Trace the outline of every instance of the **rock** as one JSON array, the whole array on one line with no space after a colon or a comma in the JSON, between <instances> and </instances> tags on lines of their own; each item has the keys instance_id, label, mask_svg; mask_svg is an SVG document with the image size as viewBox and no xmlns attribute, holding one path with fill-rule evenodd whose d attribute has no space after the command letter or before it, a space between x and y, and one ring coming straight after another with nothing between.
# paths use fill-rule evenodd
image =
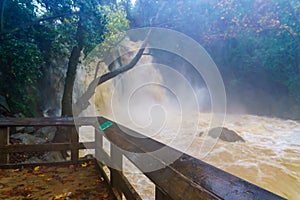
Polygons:
<instances>
[{"instance_id":1,"label":"rock","mask_svg":"<svg viewBox=\"0 0 300 200\"><path fill-rule=\"evenodd\" d=\"M27 133L27 134L35 132L36 129L33 127L16 127L16 132L19 133Z\"/></svg>"},{"instance_id":2,"label":"rock","mask_svg":"<svg viewBox=\"0 0 300 200\"><path fill-rule=\"evenodd\" d=\"M46 142L46 140L32 135L31 134L23 133L19 133L11 135L11 139L12 138L21 140L21 143L26 144L44 143Z\"/></svg>"},{"instance_id":3,"label":"rock","mask_svg":"<svg viewBox=\"0 0 300 200\"><path fill-rule=\"evenodd\" d=\"M52 141L54 138L55 134L57 130L57 128L50 126L46 127L43 127L37 130L34 135L37 137L41 138L47 141Z\"/></svg>"},{"instance_id":4,"label":"rock","mask_svg":"<svg viewBox=\"0 0 300 200\"><path fill-rule=\"evenodd\" d=\"M35 132L36 129L33 127L25 127L24 129L24 133L31 133Z\"/></svg>"},{"instance_id":5,"label":"rock","mask_svg":"<svg viewBox=\"0 0 300 200\"><path fill-rule=\"evenodd\" d=\"M25 127L21 127L17 126L15 129L16 132L20 132L24 133L24 131Z\"/></svg>"},{"instance_id":6,"label":"rock","mask_svg":"<svg viewBox=\"0 0 300 200\"><path fill-rule=\"evenodd\" d=\"M236 132L225 127L217 127L215 128L211 128L213 129L209 130L208 135L214 138L217 138L219 136L219 140L220 139L227 142L236 142L240 141L241 142L245 142L245 140L239 135ZM221 134L219 133L221 132ZM220 137L219 135L220 134Z\"/></svg>"},{"instance_id":7,"label":"rock","mask_svg":"<svg viewBox=\"0 0 300 200\"><path fill-rule=\"evenodd\" d=\"M204 131L201 131L198 135L200 138L204 133Z\"/></svg>"},{"instance_id":8,"label":"rock","mask_svg":"<svg viewBox=\"0 0 300 200\"><path fill-rule=\"evenodd\" d=\"M55 135L56 130L58 130L54 127L50 127L43 127L37 130L34 134L29 134L32 133L36 130L32 127L20 127L23 128L19 130L19 133L13 134L12 133L11 138L20 140L22 142L20 143L28 144L43 143L47 142L52 141ZM21 132L23 133L20 133Z\"/></svg>"},{"instance_id":9,"label":"rock","mask_svg":"<svg viewBox=\"0 0 300 200\"><path fill-rule=\"evenodd\" d=\"M25 160L24 163L38 163L45 162L39 158L35 156L33 157L32 157L28 159Z\"/></svg>"},{"instance_id":10,"label":"rock","mask_svg":"<svg viewBox=\"0 0 300 200\"><path fill-rule=\"evenodd\" d=\"M51 162L65 161L65 160L62 155L61 152L57 151L53 151L49 152L48 151L45 155L44 153L43 159L44 161Z\"/></svg>"}]
</instances>

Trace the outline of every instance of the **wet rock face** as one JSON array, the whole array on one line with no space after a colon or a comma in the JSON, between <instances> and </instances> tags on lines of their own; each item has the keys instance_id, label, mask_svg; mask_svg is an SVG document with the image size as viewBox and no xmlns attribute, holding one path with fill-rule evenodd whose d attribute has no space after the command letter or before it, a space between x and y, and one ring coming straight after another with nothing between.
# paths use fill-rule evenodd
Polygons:
<instances>
[{"instance_id":1,"label":"wet rock face","mask_svg":"<svg viewBox=\"0 0 300 200\"><path fill-rule=\"evenodd\" d=\"M219 138L220 139L227 142L245 142L245 140L239 135L236 132L225 127L218 127L214 128L213 127L210 131L209 129L208 135L214 138L217 138L219 136ZM219 134L220 134L221 131L221 133L220 137Z\"/></svg>"},{"instance_id":2,"label":"wet rock face","mask_svg":"<svg viewBox=\"0 0 300 200\"><path fill-rule=\"evenodd\" d=\"M17 127L16 132L10 135L10 140L9 140L11 144L32 144L43 143L52 142L56 132L57 132L57 128L56 127L48 126L47 126L37 129L34 127ZM44 153L46 152L24 152L13 153L10 157L10 162L14 163L18 163L22 162L27 163L44 162L45 161L49 162L62 161L65 159L62 157L60 152L55 152L51 151L51 152Z\"/></svg>"},{"instance_id":3,"label":"wet rock face","mask_svg":"<svg viewBox=\"0 0 300 200\"><path fill-rule=\"evenodd\" d=\"M43 127L37 130L36 130L32 127L19 127L19 129L17 133L11 135L10 137L17 140L20 140L21 143L28 144L43 143L47 142L51 142L53 139L57 130L55 127Z\"/></svg>"}]
</instances>

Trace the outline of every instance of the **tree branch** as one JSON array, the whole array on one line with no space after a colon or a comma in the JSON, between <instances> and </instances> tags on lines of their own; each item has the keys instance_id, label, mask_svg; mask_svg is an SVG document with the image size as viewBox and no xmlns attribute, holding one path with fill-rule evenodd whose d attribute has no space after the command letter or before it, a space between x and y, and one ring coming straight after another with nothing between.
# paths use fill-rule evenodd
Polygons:
<instances>
[{"instance_id":1,"label":"tree branch","mask_svg":"<svg viewBox=\"0 0 300 200\"><path fill-rule=\"evenodd\" d=\"M96 87L105 82L117 76L122 73L127 71L131 69L135 66L142 56L147 44L149 37L151 33L151 29L150 29L144 41L139 50L135 56L128 64L117 69L113 71L107 73L93 80L88 87L87 91L78 99L73 108L74 113L78 115L89 106L89 100L93 95L95 92Z\"/></svg>"}]
</instances>

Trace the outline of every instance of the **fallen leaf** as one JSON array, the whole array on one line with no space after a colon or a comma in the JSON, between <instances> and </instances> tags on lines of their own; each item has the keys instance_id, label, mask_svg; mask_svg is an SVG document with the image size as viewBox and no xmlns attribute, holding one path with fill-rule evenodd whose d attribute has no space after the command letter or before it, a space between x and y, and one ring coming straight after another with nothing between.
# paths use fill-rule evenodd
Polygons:
<instances>
[{"instance_id":1,"label":"fallen leaf","mask_svg":"<svg viewBox=\"0 0 300 200\"><path fill-rule=\"evenodd\" d=\"M19 169L15 169L11 170L11 172L19 172L21 170Z\"/></svg>"},{"instance_id":2,"label":"fallen leaf","mask_svg":"<svg viewBox=\"0 0 300 200\"><path fill-rule=\"evenodd\" d=\"M63 198L68 197L68 194L66 193L62 194L60 194L55 196L54 199L55 200L57 200Z\"/></svg>"},{"instance_id":3,"label":"fallen leaf","mask_svg":"<svg viewBox=\"0 0 300 200\"><path fill-rule=\"evenodd\" d=\"M23 189L26 191L31 191L34 187L35 186L31 185L26 187Z\"/></svg>"},{"instance_id":4,"label":"fallen leaf","mask_svg":"<svg viewBox=\"0 0 300 200\"><path fill-rule=\"evenodd\" d=\"M5 195L11 195L12 191L11 190L7 190L5 191L4 191L0 194Z\"/></svg>"},{"instance_id":5,"label":"fallen leaf","mask_svg":"<svg viewBox=\"0 0 300 200\"><path fill-rule=\"evenodd\" d=\"M87 167L89 165L86 163L87 162L81 164L82 167Z\"/></svg>"},{"instance_id":6,"label":"fallen leaf","mask_svg":"<svg viewBox=\"0 0 300 200\"><path fill-rule=\"evenodd\" d=\"M40 170L40 166L36 166L34 169L34 171L39 171Z\"/></svg>"},{"instance_id":7,"label":"fallen leaf","mask_svg":"<svg viewBox=\"0 0 300 200\"><path fill-rule=\"evenodd\" d=\"M45 177L45 174L38 174L38 176L43 177Z\"/></svg>"}]
</instances>

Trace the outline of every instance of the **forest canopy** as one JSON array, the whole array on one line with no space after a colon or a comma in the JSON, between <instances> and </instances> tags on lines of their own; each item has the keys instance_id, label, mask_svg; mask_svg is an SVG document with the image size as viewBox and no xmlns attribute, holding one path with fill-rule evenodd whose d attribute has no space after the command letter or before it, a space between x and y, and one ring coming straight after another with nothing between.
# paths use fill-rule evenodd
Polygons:
<instances>
[{"instance_id":1,"label":"forest canopy","mask_svg":"<svg viewBox=\"0 0 300 200\"><path fill-rule=\"evenodd\" d=\"M13 113L21 112L28 116L41 116L41 99L39 83L46 73L51 73L48 69L53 59L69 60L67 68L72 67L72 60L76 63L81 53L86 55L97 45L118 31L124 31L131 28L154 26L172 29L186 34L204 46L218 66L224 80L228 96L229 108L233 108L237 104L241 104L247 107L247 111L257 114L285 117L300 118L300 35L300 2L296 0L265 1L257 0L212 0L176 0L172 1L162 0L137 0L134 5L128 0L117 1L109 0L104 1L88 0L64 1L52 0L5 0L1 2L0 18L0 67L0 94L6 98ZM162 4L167 4L160 12L158 19L152 22ZM74 80L68 80L68 73L65 82Z\"/></svg>"}]
</instances>

